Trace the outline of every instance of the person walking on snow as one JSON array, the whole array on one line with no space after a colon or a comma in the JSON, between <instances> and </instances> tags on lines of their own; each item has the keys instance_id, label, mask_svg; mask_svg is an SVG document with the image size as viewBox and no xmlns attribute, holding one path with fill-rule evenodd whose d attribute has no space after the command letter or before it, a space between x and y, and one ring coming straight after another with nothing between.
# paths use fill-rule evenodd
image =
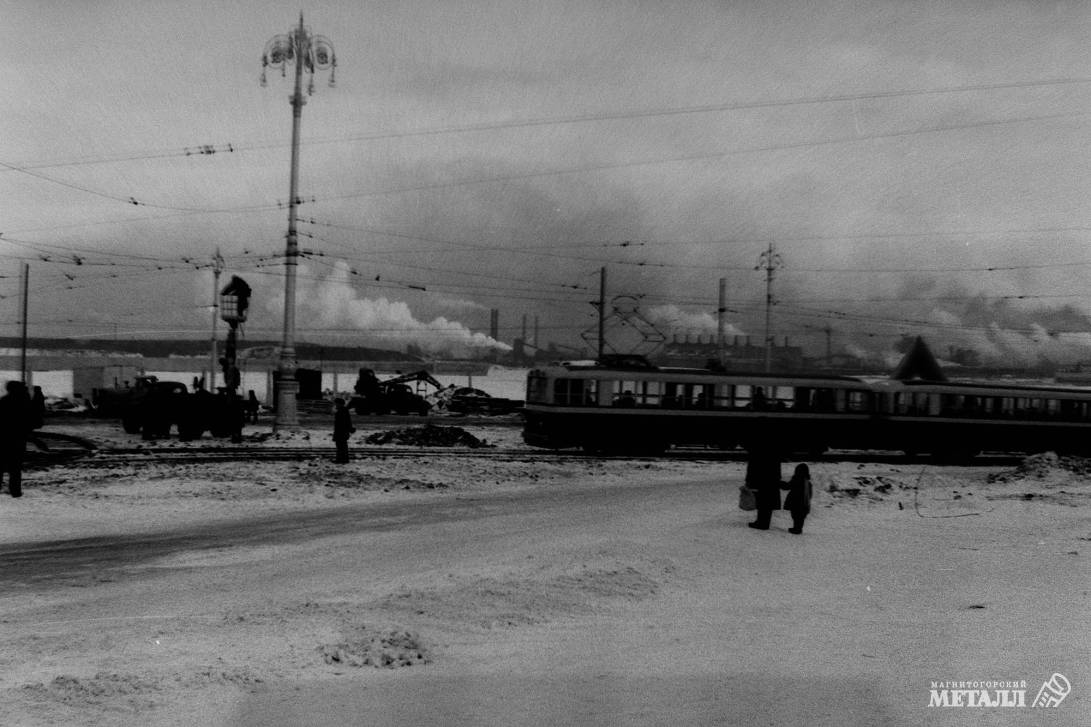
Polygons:
<instances>
[{"instance_id":1,"label":"person walking on snow","mask_svg":"<svg viewBox=\"0 0 1091 727\"><path fill-rule=\"evenodd\" d=\"M351 434L355 432L349 411L342 398L336 398L334 402L335 406L333 436L336 448L335 463L349 463L348 441Z\"/></svg>"}]
</instances>

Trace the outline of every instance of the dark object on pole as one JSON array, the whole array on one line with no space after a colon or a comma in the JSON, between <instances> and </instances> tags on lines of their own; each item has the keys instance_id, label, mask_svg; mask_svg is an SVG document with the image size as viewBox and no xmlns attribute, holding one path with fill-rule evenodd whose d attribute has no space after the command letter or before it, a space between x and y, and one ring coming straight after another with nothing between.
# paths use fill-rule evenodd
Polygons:
<instances>
[{"instance_id":1,"label":"dark object on pole","mask_svg":"<svg viewBox=\"0 0 1091 727\"><path fill-rule=\"evenodd\" d=\"M252 289L245 281L237 276L233 276L221 292L220 301L221 316L229 325L224 356L221 360L224 384L223 391L226 426L233 442L241 442L243 425L245 418L245 409L237 390L241 384L241 374L237 366L237 330L239 325L245 321Z\"/></svg>"}]
</instances>

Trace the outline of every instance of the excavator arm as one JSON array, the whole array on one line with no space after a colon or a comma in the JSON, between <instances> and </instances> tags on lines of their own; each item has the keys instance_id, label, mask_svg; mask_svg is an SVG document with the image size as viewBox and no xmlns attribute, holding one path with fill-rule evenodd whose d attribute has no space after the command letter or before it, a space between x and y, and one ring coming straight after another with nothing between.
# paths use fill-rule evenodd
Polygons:
<instances>
[{"instance_id":1,"label":"excavator arm","mask_svg":"<svg viewBox=\"0 0 1091 727\"><path fill-rule=\"evenodd\" d=\"M381 382L382 387L404 383L415 382L422 382L433 385L438 391L444 386L425 370L415 372L398 376Z\"/></svg>"}]
</instances>

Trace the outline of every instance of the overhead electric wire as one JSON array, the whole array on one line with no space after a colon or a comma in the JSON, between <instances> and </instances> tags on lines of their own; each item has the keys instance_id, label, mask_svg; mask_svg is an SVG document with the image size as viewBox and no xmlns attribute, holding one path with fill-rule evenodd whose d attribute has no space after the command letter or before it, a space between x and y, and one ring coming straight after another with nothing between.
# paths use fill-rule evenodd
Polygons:
<instances>
[{"instance_id":1,"label":"overhead electric wire","mask_svg":"<svg viewBox=\"0 0 1091 727\"><path fill-rule=\"evenodd\" d=\"M863 134L846 137L790 143L670 157L512 174L416 185L385 190L324 196L312 194L312 201L330 201L410 193L456 187L509 182L530 179L665 164L721 158L742 154L798 149L941 132L1086 116L1091 112L1080 111L930 127L894 132ZM268 205L213 208L192 208L140 201L131 195L120 195L108 193L59 180L33 171L24 171L13 165L0 161L1 166L75 189L127 204L199 214L243 211L247 209L265 209Z\"/></svg>"},{"instance_id":2,"label":"overhead electric wire","mask_svg":"<svg viewBox=\"0 0 1091 727\"><path fill-rule=\"evenodd\" d=\"M583 166L459 180L424 184L380 190L316 197L319 202L412 193L464 186L512 182L530 179L667 164L722 158L736 155L775 151L780 151L903 137L923 134L991 127L1013 124L1088 116L1091 112L1080 111L1005 119L928 127L897 132L862 134L846 137L779 144L669 157Z\"/></svg>"},{"instance_id":3,"label":"overhead electric wire","mask_svg":"<svg viewBox=\"0 0 1091 727\"><path fill-rule=\"evenodd\" d=\"M731 102L660 109L642 109L504 121L353 135L302 140L303 145L327 144L467 133L534 127L732 111L762 109L907 97L1058 86L1091 84L1091 77L1072 77L979 84L839 94L759 101ZM9 171L29 171L38 169L207 155L240 151L288 147L288 143L279 141L221 144L217 145L197 144L174 151L149 151L131 155L48 162L26 163L17 165L2 163Z\"/></svg>"}]
</instances>

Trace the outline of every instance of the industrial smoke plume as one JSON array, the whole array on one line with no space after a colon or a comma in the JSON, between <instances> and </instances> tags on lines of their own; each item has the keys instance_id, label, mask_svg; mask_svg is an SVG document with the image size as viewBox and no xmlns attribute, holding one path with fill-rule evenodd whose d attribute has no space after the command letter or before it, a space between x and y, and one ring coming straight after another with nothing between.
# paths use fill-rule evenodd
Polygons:
<instances>
[{"instance_id":1,"label":"industrial smoke plume","mask_svg":"<svg viewBox=\"0 0 1091 727\"><path fill-rule=\"evenodd\" d=\"M332 332L338 337L360 345L383 346L402 350L411 345L430 355L469 357L484 351L510 351L511 347L484 334L472 331L462 323L440 316L428 321L417 320L407 303L383 297L371 298L363 296L351 283L352 273L349 265L340 260L326 276L317 275L309 266L301 265L297 297L299 330L313 329ZM283 295L271 299L267 309L275 316L283 309Z\"/></svg>"}]
</instances>

